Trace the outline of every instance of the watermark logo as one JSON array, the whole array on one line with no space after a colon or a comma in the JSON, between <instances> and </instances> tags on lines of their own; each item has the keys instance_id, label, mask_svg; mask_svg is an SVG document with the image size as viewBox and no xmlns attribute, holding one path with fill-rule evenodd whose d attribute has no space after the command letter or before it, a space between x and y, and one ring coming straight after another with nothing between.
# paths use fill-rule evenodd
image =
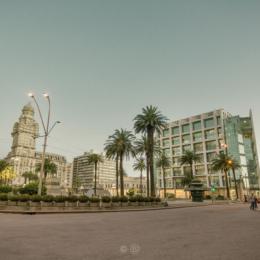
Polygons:
<instances>
[{"instance_id":1,"label":"watermark logo","mask_svg":"<svg viewBox=\"0 0 260 260\"><path fill-rule=\"evenodd\" d=\"M126 245L121 245L120 248L120 252L121 254L125 254L129 253L133 255L136 255L140 253L141 249L140 245L139 245L135 243L128 246Z\"/></svg>"}]
</instances>

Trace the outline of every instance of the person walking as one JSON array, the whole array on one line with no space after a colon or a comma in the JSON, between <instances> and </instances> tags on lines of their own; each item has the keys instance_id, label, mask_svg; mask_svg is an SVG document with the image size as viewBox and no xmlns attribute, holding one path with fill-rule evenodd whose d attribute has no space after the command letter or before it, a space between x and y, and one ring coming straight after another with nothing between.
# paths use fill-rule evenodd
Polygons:
<instances>
[{"instance_id":1,"label":"person walking","mask_svg":"<svg viewBox=\"0 0 260 260\"><path fill-rule=\"evenodd\" d=\"M255 195L254 197L254 209L257 209L258 207L257 203L258 201L257 197Z\"/></svg>"},{"instance_id":2,"label":"person walking","mask_svg":"<svg viewBox=\"0 0 260 260\"><path fill-rule=\"evenodd\" d=\"M249 201L250 201L250 210L255 210L255 203L254 194L252 194Z\"/></svg>"}]
</instances>

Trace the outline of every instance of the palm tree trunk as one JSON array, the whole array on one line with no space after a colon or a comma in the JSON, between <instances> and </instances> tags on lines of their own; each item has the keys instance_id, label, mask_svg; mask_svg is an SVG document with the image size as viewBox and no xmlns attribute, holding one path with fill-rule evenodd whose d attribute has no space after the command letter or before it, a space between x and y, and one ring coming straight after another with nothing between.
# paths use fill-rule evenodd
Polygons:
<instances>
[{"instance_id":1,"label":"palm tree trunk","mask_svg":"<svg viewBox=\"0 0 260 260\"><path fill-rule=\"evenodd\" d=\"M95 170L94 168L95 172L95 176L94 187L94 194L96 197L96 189L97 175L97 163L95 163L94 166Z\"/></svg>"},{"instance_id":2,"label":"palm tree trunk","mask_svg":"<svg viewBox=\"0 0 260 260\"><path fill-rule=\"evenodd\" d=\"M123 154L120 154L120 195L123 196L124 196L124 186L123 171Z\"/></svg>"},{"instance_id":3,"label":"palm tree trunk","mask_svg":"<svg viewBox=\"0 0 260 260\"><path fill-rule=\"evenodd\" d=\"M146 162L147 168L146 166L147 170L146 168L147 174L146 173L147 178L147 197L151 196L150 195L150 185L149 170L149 156L147 152L146 157Z\"/></svg>"},{"instance_id":4,"label":"palm tree trunk","mask_svg":"<svg viewBox=\"0 0 260 260\"><path fill-rule=\"evenodd\" d=\"M140 187L141 197L143 192L142 185L142 169L140 172Z\"/></svg>"},{"instance_id":5,"label":"palm tree trunk","mask_svg":"<svg viewBox=\"0 0 260 260\"><path fill-rule=\"evenodd\" d=\"M164 198L166 198L166 183L165 174L165 170L163 167L162 171L163 169L163 179L164 193Z\"/></svg>"},{"instance_id":6,"label":"palm tree trunk","mask_svg":"<svg viewBox=\"0 0 260 260\"><path fill-rule=\"evenodd\" d=\"M235 171L234 167L232 167L232 171L235 185L236 197L238 201L238 192L237 181L236 180Z\"/></svg>"},{"instance_id":7,"label":"palm tree trunk","mask_svg":"<svg viewBox=\"0 0 260 260\"><path fill-rule=\"evenodd\" d=\"M118 190L119 186L118 183L119 185L118 181L119 175L119 171L118 167L119 169L118 165L119 161L118 163L118 154L116 157L116 195L119 196L119 188Z\"/></svg>"},{"instance_id":8,"label":"palm tree trunk","mask_svg":"<svg viewBox=\"0 0 260 260\"><path fill-rule=\"evenodd\" d=\"M224 170L225 179L227 192L227 198L230 199L230 194L228 181L227 172L228 171Z\"/></svg>"},{"instance_id":9,"label":"palm tree trunk","mask_svg":"<svg viewBox=\"0 0 260 260\"><path fill-rule=\"evenodd\" d=\"M149 157L150 175L151 191L151 196L154 197L155 197L155 188L154 179L154 175L153 154L153 148L154 144L153 135L154 131L153 129L149 129L148 131L148 135L149 151Z\"/></svg>"},{"instance_id":10,"label":"palm tree trunk","mask_svg":"<svg viewBox=\"0 0 260 260\"><path fill-rule=\"evenodd\" d=\"M194 176L193 171L193 165L194 164L190 163L191 173L191 179L192 181Z\"/></svg>"}]
</instances>

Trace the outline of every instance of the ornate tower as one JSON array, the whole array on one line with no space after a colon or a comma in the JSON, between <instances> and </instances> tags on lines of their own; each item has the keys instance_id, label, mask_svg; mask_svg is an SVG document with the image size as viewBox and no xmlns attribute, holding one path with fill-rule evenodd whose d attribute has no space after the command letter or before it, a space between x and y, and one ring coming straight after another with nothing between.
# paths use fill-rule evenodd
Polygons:
<instances>
[{"instance_id":1,"label":"ornate tower","mask_svg":"<svg viewBox=\"0 0 260 260\"><path fill-rule=\"evenodd\" d=\"M38 135L39 131L39 127L38 123L34 120L34 109L30 103L23 107L21 116L19 117L19 121L14 124L12 135L13 139L12 147L11 148L11 152L8 154L7 159L11 165L13 165L17 176L16 181L15 179L14 184L23 184L25 179L21 177L24 172L30 171L35 172L35 143L36 145L35 139Z\"/></svg>"}]
</instances>

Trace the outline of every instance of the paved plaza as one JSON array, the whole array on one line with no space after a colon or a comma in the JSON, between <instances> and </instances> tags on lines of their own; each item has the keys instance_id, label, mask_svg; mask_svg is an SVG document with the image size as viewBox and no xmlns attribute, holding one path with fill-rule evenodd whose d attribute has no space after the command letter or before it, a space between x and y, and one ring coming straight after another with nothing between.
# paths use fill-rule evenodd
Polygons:
<instances>
[{"instance_id":1,"label":"paved plaza","mask_svg":"<svg viewBox=\"0 0 260 260\"><path fill-rule=\"evenodd\" d=\"M84 260L107 259L162 259L202 259L209 260L213 259L226 260L238 259L259 260L260 256L259 242L260 238L260 211L249 211L248 205L240 204L232 205L222 205L137 212L96 213L82 214L25 215L0 214L0 234L1 238L0 249L0 259L7 260L11 259L20 260Z\"/></svg>"}]
</instances>

